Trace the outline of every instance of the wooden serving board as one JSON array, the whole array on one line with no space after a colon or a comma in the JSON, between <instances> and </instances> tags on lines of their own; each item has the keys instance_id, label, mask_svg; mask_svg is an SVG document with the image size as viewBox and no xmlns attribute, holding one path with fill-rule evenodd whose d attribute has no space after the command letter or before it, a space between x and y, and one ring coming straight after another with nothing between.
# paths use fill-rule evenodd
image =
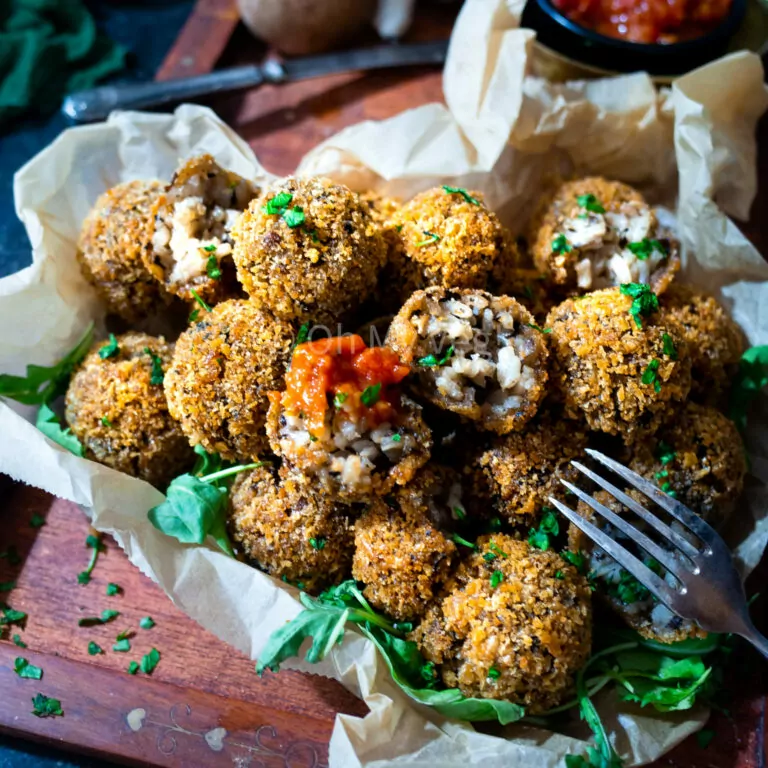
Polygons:
<instances>
[{"instance_id":1,"label":"wooden serving board","mask_svg":"<svg viewBox=\"0 0 768 768\"><path fill-rule=\"evenodd\" d=\"M0 640L0 730L124 764L168 766L262 766L266 768L301 768L328 765L327 745L337 712L363 716L368 708L333 680L287 672L257 678L251 661L207 632L177 609L159 588L132 566L123 552L109 539L88 585L78 585L77 574L85 568L90 552L85 543L90 528L84 514L74 505L0 477L0 552L16 547L19 563L0 557L0 584L14 580L17 585L0 599L29 615L24 629L12 628L29 647L23 651L8 640ZM345 126L362 120L386 118L406 108L442 99L440 72L428 69L345 75L220 97L210 105L250 143L264 165L275 173L289 173L305 151ZM718 713L711 722L716 737L705 751L691 738L656 764L673 768L763 768L765 701L760 660L745 647L730 683L734 694L728 716ZM201 0L157 76L168 78L210 71L213 67L258 60L266 51L239 26L231 0ZM447 38L457 6L424 3L410 40ZM31 699L38 691L61 700L65 717L40 719L32 715ZM129 661L137 661L155 647L162 657L152 676L127 674ZM20 679L13 671L14 659L20 654L45 671L41 681ZM92 628L78 627L78 618L97 615L107 608L121 611L115 622ZM758 216L748 233L758 245L768 244L768 219ZM118 631L134 629L130 653L115 653L111 649ZM760 155L761 194L768 194L768 171L765 154ZM150 630L138 629L143 616L151 616L157 625ZM108 598L105 588L110 581L122 587L119 594ZM88 655L90 640L105 648L105 654ZM768 123L761 126L761 148L768 147ZM46 519L42 528L29 524L35 514Z\"/></svg>"}]
</instances>

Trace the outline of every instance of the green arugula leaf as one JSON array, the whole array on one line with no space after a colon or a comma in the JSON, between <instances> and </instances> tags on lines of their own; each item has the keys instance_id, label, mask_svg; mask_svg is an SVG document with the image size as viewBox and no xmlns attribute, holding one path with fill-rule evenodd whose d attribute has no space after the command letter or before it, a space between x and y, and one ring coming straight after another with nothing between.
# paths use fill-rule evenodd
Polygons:
<instances>
[{"instance_id":1,"label":"green arugula leaf","mask_svg":"<svg viewBox=\"0 0 768 768\"><path fill-rule=\"evenodd\" d=\"M475 205L480 206L481 204L479 200L469 194L465 188L454 187L446 185L442 185L442 189L449 194L458 194L462 196L466 202Z\"/></svg>"},{"instance_id":2,"label":"green arugula leaf","mask_svg":"<svg viewBox=\"0 0 768 768\"><path fill-rule=\"evenodd\" d=\"M68 427L63 427L57 415L47 404L42 404L39 410L36 421L36 427L41 432L49 439L68 450L76 456L83 456L83 446Z\"/></svg>"},{"instance_id":3,"label":"green arugula leaf","mask_svg":"<svg viewBox=\"0 0 768 768\"><path fill-rule=\"evenodd\" d=\"M119 347L116 336L112 333L110 333L108 342L100 348L98 354L101 359L107 359L116 355L119 354Z\"/></svg>"},{"instance_id":4,"label":"green arugula leaf","mask_svg":"<svg viewBox=\"0 0 768 768\"><path fill-rule=\"evenodd\" d=\"M26 659L22 657L16 657L14 663L14 672L21 678L39 680L43 678L43 670L40 668L32 664Z\"/></svg>"},{"instance_id":5,"label":"green arugula leaf","mask_svg":"<svg viewBox=\"0 0 768 768\"><path fill-rule=\"evenodd\" d=\"M140 665L140 669L144 674L151 675L157 666L160 660L160 654L158 650L153 647L148 654L143 656Z\"/></svg>"},{"instance_id":6,"label":"green arugula leaf","mask_svg":"<svg viewBox=\"0 0 768 768\"><path fill-rule=\"evenodd\" d=\"M638 328L643 328L641 317L646 317L659 310L659 304L657 296L648 285L640 283L628 283L620 285L620 292L624 295L631 297L633 301L629 311L630 315L633 317Z\"/></svg>"},{"instance_id":7,"label":"green arugula leaf","mask_svg":"<svg viewBox=\"0 0 768 768\"><path fill-rule=\"evenodd\" d=\"M729 400L729 416L742 432L746 429L748 411L751 404L768 384L768 345L750 347L742 355L739 366L739 370L734 381Z\"/></svg>"},{"instance_id":8,"label":"green arugula leaf","mask_svg":"<svg viewBox=\"0 0 768 768\"><path fill-rule=\"evenodd\" d=\"M38 692L32 700L33 707L32 714L38 717L42 718L60 716L64 716L64 712L62 708L60 700L48 697Z\"/></svg>"},{"instance_id":9,"label":"green arugula leaf","mask_svg":"<svg viewBox=\"0 0 768 768\"><path fill-rule=\"evenodd\" d=\"M27 365L26 376L0 375L0 395L28 405L40 405L48 403L65 392L73 369L87 353L93 342L94 325L91 323L73 349L69 352L57 363L52 366Z\"/></svg>"}]
</instances>

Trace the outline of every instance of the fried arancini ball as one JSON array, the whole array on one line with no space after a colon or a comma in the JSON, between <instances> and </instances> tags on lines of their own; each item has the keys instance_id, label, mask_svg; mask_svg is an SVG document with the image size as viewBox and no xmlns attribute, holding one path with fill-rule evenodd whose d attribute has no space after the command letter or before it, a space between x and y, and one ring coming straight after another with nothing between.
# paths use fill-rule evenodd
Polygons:
<instances>
[{"instance_id":1,"label":"fried arancini ball","mask_svg":"<svg viewBox=\"0 0 768 768\"><path fill-rule=\"evenodd\" d=\"M655 297L648 288L636 298L623 294L619 288L608 288L565 301L552 310L547 319L547 326L552 329L550 337L551 380L565 399L566 417L577 418L582 414L591 429L622 437L626 444L652 434L673 415L686 398L691 387L691 363L687 345L674 330L664 325L658 312L654 310Z\"/></svg>"},{"instance_id":2,"label":"fried arancini ball","mask_svg":"<svg viewBox=\"0 0 768 768\"><path fill-rule=\"evenodd\" d=\"M146 266L167 291L189 302L196 301L193 291L208 304L242 296L242 291L237 283L232 255L232 229L236 220L251 200L259 194L259 189L244 178L219 166L211 155L205 154L186 160L175 173L170 183L153 205L154 227L151 249L144 253Z\"/></svg>"},{"instance_id":3,"label":"fried arancini ball","mask_svg":"<svg viewBox=\"0 0 768 768\"><path fill-rule=\"evenodd\" d=\"M300 179L289 177L277 183L249 206L236 225L234 257L240 282L253 300L280 318L326 324L334 328L339 320L353 314L372 292L386 257L386 248L378 226L370 214L368 206L346 187L321 178Z\"/></svg>"},{"instance_id":4,"label":"fried arancini ball","mask_svg":"<svg viewBox=\"0 0 768 768\"><path fill-rule=\"evenodd\" d=\"M99 197L83 224L79 238L77 257L84 276L94 286L110 312L132 323L140 321L157 310L158 305L169 304L172 298L155 279L145 265L144 259L151 246L153 227L152 208L164 189L160 181L132 181L115 186Z\"/></svg>"},{"instance_id":5,"label":"fried arancini ball","mask_svg":"<svg viewBox=\"0 0 768 768\"><path fill-rule=\"evenodd\" d=\"M738 370L740 358L744 350L743 333L715 298L691 286L674 283L660 299L662 322L677 332L688 344L691 356L692 370L691 397L711 405L721 404L727 395L731 383Z\"/></svg>"},{"instance_id":6,"label":"fried arancini ball","mask_svg":"<svg viewBox=\"0 0 768 768\"><path fill-rule=\"evenodd\" d=\"M530 223L528 237L535 265L540 272L547 274L552 284L567 292L583 292L631 282L649 283L657 295L664 291L680 267L679 245L666 228L660 225L656 215L639 192L627 185L599 177L590 177L563 183L543 197Z\"/></svg>"},{"instance_id":7,"label":"fried arancini ball","mask_svg":"<svg viewBox=\"0 0 768 768\"><path fill-rule=\"evenodd\" d=\"M314 491L311 482L299 474L284 470L279 473L269 467L261 467L237 476L230 493L229 528L234 541L247 557L272 576L286 580L312 592L340 582L349 576L353 549L353 534L349 519L352 509Z\"/></svg>"},{"instance_id":8,"label":"fried arancini ball","mask_svg":"<svg viewBox=\"0 0 768 768\"><path fill-rule=\"evenodd\" d=\"M416 375L413 386L420 395L439 407L456 413L475 422L478 427L501 434L520 429L533 417L546 393L548 351L544 332L536 327L529 312L515 300L507 296L496 297L479 290L455 290L433 287L413 294L392 321L385 342L396 351L404 363L411 364Z\"/></svg>"},{"instance_id":9,"label":"fried arancini ball","mask_svg":"<svg viewBox=\"0 0 768 768\"><path fill-rule=\"evenodd\" d=\"M694 511L715 527L721 527L733 513L743 490L745 474L747 470L745 448L736 426L718 410L689 402L672 423L658 431L653 438L635 444L629 464L630 468L661 486L663 490L674 492L677 499Z\"/></svg>"},{"instance_id":10,"label":"fried arancini ball","mask_svg":"<svg viewBox=\"0 0 768 768\"><path fill-rule=\"evenodd\" d=\"M65 416L67 424L83 446L84 456L125 473L143 479L163 491L172 478L188 469L194 462L194 453L179 424L170 416L160 375L169 368L173 347L162 338L132 332L116 337L117 347L106 341L97 342L76 370L67 389Z\"/></svg>"},{"instance_id":11,"label":"fried arancini ball","mask_svg":"<svg viewBox=\"0 0 768 768\"><path fill-rule=\"evenodd\" d=\"M419 194L392 216L391 221L399 232L400 240L398 249L392 254L393 280L391 287L404 302L413 291L429 287L485 289L494 274L501 268L502 263L516 247L508 231L503 227L494 213L487 208L480 192L450 192L444 187L437 187Z\"/></svg>"},{"instance_id":12,"label":"fried arancini ball","mask_svg":"<svg viewBox=\"0 0 768 768\"><path fill-rule=\"evenodd\" d=\"M437 664L443 681L448 687L460 689L465 696L509 700L525 707L528 714L539 714L559 704L572 686L574 675L590 655L592 621L591 592L586 580L576 569L554 552L533 549L528 543L500 534L478 538L478 550L461 563L441 594L409 637L416 642L427 660Z\"/></svg>"},{"instance_id":13,"label":"fried arancini ball","mask_svg":"<svg viewBox=\"0 0 768 768\"><path fill-rule=\"evenodd\" d=\"M571 524L568 531L568 544L571 552L580 552L586 559L585 570L596 587L595 594L630 627L646 638L663 643L672 643L693 638L706 637L707 633L691 621L675 615L665 606L653 598L649 591L645 588L603 550L597 546L579 529ZM618 515L625 516L627 512L623 505L607 492L601 490L594 493L594 499ZM608 523L599 523L599 527L624 546L632 549L633 545L621 531ZM597 517L592 509L581 500L576 509L582 517L597 523ZM636 548L633 553L664 577L664 570L653 562L642 549ZM647 506L648 500L634 489L625 489L626 493L643 506ZM689 564L683 555L675 556L679 559L682 567L687 568ZM633 518L631 522L643 527L642 522ZM678 582L669 577L673 586Z\"/></svg>"},{"instance_id":14,"label":"fried arancini ball","mask_svg":"<svg viewBox=\"0 0 768 768\"><path fill-rule=\"evenodd\" d=\"M201 445L210 453L216 452L229 461L257 459L268 451L265 423L269 403L267 393L283 386L285 371L289 361L294 338L294 329L289 323L278 320L252 302L245 300L230 300L216 305L211 312L201 312L198 322L188 328L178 339L172 362L165 379L165 387L170 411L179 422L192 445Z\"/></svg>"},{"instance_id":15,"label":"fried arancini ball","mask_svg":"<svg viewBox=\"0 0 768 768\"><path fill-rule=\"evenodd\" d=\"M365 585L364 594L372 606L398 621L411 621L421 616L448 576L456 553L456 545L434 525L425 494L414 493L408 486L387 497L375 499L355 523L355 550L352 569L353 578Z\"/></svg>"},{"instance_id":16,"label":"fried arancini ball","mask_svg":"<svg viewBox=\"0 0 768 768\"><path fill-rule=\"evenodd\" d=\"M563 498L565 490L558 478L575 482L580 474L570 465L571 460L581 458L588 443L588 434L583 423L541 414L522 431L494 438L490 445L476 454L464 469L464 477L469 481L469 496L474 502L473 511L489 513L493 510L503 516L511 525L528 527L537 523L543 507L550 505L549 496Z\"/></svg>"}]
</instances>

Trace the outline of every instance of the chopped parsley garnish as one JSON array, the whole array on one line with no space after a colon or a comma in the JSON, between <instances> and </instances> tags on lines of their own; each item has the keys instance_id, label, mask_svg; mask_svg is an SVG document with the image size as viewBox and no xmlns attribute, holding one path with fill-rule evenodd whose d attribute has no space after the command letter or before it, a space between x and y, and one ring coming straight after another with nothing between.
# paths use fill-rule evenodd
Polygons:
<instances>
[{"instance_id":1,"label":"chopped parsley garnish","mask_svg":"<svg viewBox=\"0 0 768 768\"><path fill-rule=\"evenodd\" d=\"M309 337L310 327L310 323L303 323L298 332L293 348L294 349L301 344L306 343Z\"/></svg>"},{"instance_id":2,"label":"chopped parsley garnish","mask_svg":"<svg viewBox=\"0 0 768 768\"><path fill-rule=\"evenodd\" d=\"M142 672L149 675L155 670L160 660L160 654L157 649L153 647L148 654L147 654L142 658L140 666Z\"/></svg>"},{"instance_id":3,"label":"chopped parsley garnish","mask_svg":"<svg viewBox=\"0 0 768 768\"><path fill-rule=\"evenodd\" d=\"M88 647L88 654L93 656L95 655L104 654L103 650L96 642L90 641Z\"/></svg>"},{"instance_id":4,"label":"chopped parsley garnish","mask_svg":"<svg viewBox=\"0 0 768 768\"><path fill-rule=\"evenodd\" d=\"M42 718L60 716L64 715L60 700L54 698L50 698L38 692L32 700L33 707L32 714L38 717Z\"/></svg>"},{"instance_id":5,"label":"chopped parsley garnish","mask_svg":"<svg viewBox=\"0 0 768 768\"><path fill-rule=\"evenodd\" d=\"M262 210L269 215L283 215L285 212L287 207L291 202L293 198L292 194L288 192L281 192L268 200L265 206L262 207Z\"/></svg>"},{"instance_id":6,"label":"chopped parsley garnish","mask_svg":"<svg viewBox=\"0 0 768 768\"><path fill-rule=\"evenodd\" d=\"M106 591L106 596L113 596L118 594L122 591L120 586L118 584L110 582L107 586Z\"/></svg>"},{"instance_id":7,"label":"chopped parsley garnish","mask_svg":"<svg viewBox=\"0 0 768 768\"><path fill-rule=\"evenodd\" d=\"M665 478L669 476L669 471L666 469L664 469L660 471L655 473L654 476L656 479L660 479Z\"/></svg>"},{"instance_id":8,"label":"chopped parsley garnish","mask_svg":"<svg viewBox=\"0 0 768 768\"><path fill-rule=\"evenodd\" d=\"M626 605L647 600L650 596L649 590L645 587L633 576L629 572L622 570L619 581L608 586L607 591L608 595L617 599Z\"/></svg>"},{"instance_id":9,"label":"chopped parsley garnish","mask_svg":"<svg viewBox=\"0 0 768 768\"><path fill-rule=\"evenodd\" d=\"M662 337L663 349L663 353L671 359L676 361L678 357L677 349L671 336L667 333L663 333Z\"/></svg>"},{"instance_id":10,"label":"chopped parsley garnish","mask_svg":"<svg viewBox=\"0 0 768 768\"><path fill-rule=\"evenodd\" d=\"M146 616L141 619L139 623L140 628L147 630L151 629L155 626L155 622L150 616Z\"/></svg>"},{"instance_id":11,"label":"chopped parsley garnish","mask_svg":"<svg viewBox=\"0 0 768 768\"><path fill-rule=\"evenodd\" d=\"M134 675L138 672L140 668L139 664L135 661L131 661L129 665L127 670L128 674L133 675Z\"/></svg>"},{"instance_id":12,"label":"chopped parsley garnish","mask_svg":"<svg viewBox=\"0 0 768 768\"><path fill-rule=\"evenodd\" d=\"M457 507L453 507L453 512L456 518L457 519L462 521L466 519L467 516L465 511L461 507L455 506Z\"/></svg>"},{"instance_id":13,"label":"chopped parsley garnish","mask_svg":"<svg viewBox=\"0 0 768 768\"><path fill-rule=\"evenodd\" d=\"M435 354L431 354L421 358L417 362L418 365L424 367L437 367L445 365L453 356L455 351L453 346L449 346L445 353L441 358L437 358Z\"/></svg>"},{"instance_id":14,"label":"chopped parsley garnish","mask_svg":"<svg viewBox=\"0 0 768 768\"><path fill-rule=\"evenodd\" d=\"M661 383L658 377L658 369L661 362L657 359L652 359L648 364L641 377L641 382L646 385L653 385L655 391L660 393L661 387Z\"/></svg>"},{"instance_id":15,"label":"chopped parsley garnish","mask_svg":"<svg viewBox=\"0 0 768 768\"><path fill-rule=\"evenodd\" d=\"M110 333L108 342L100 348L98 354L101 359L107 359L116 355L119 353L119 346L116 337L113 333Z\"/></svg>"},{"instance_id":16,"label":"chopped parsley garnish","mask_svg":"<svg viewBox=\"0 0 768 768\"><path fill-rule=\"evenodd\" d=\"M348 398L348 394L343 392L337 392L334 397L334 407L339 408Z\"/></svg>"},{"instance_id":17,"label":"chopped parsley garnish","mask_svg":"<svg viewBox=\"0 0 768 768\"><path fill-rule=\"evenodd\" d=\"M113 424L106 415L101 417L101 424L106 427L109 428L113 427Z\"/></svg>"},{"instance_id":18,"label":"chopped parsley garnish","mask_svg":"<svg viewBox=\"0 0 768 768\"><path fill-rule=\"evenodd\" d=\"M129 638L122 638L115 643L112 647L113 652L127 652L131 650L131 644Z\"/></svg>"},{"instance_id":19,"label":"chopped parsley garnish","mask_svg":"<svg viewBox=\"0 0 768 768\"><path fill-rule=\"evenodd\" d=\"M564 580L565 576L563 571L561 570L557 570L554 575L556 579L560 580Z\"/></svg>"},{"instance_id":20,"label":"chopped parsley garnish","mask_svg":"<svg viewBox=\"0 0 768 768\"><path fill-rule=\"evenodd\" d=\"M318 441L318 438L314 435L310 433L309 432L309 436L310 442L314 442L313 443Z\"/></svg>"},{"instance_id":21,"label":"chopped parsley garnish","mask_svg":"<svg viewBox=\"0 0 768 768\"><path fill-rule=\"evenodd\" d=\"M492 588L497 588L504 578L504 573L500 570L495 570L492 574L490 583Z\"/></svg>"},{"instance_id":22,"label":"chopped parsley garnish","mask_svg":"<svg viewBox=\"0 0 768 768\"><path fill-rule=\"evenodd\" d=\"M290 228L295 228L301 226L305 221L305 215L302 208L299 205L286 210L283 214L283 219Z\"/></svg>"},{"instance_id":23,"label":"chopped parsley garnish","mask_svg":"<svg viewBox=\"0 0 768 768\"><path fill-rule=\"evenodd\" d=\"M416 247L423 247L429 244L438 242L441 238L437 235L424 229L423 233L426 237L426 239L416 243Z\"/></svg>"},{"instance_id":24,"label":"chopped parsley garnish","mask_svg":"<svg viewBox=\"0 0 768 768\"><path fill-rule=\"evenodd\" d=\"M16 586L17 582L15 581L4 582L0 583L0 592L8 592L13 590Z\"/></svg>"},{"instance_id":25,"label":"chopped parsley garnish","mask_svg":"<svg viewBox=\"0 0 768 768\"><path fill-rule=\"evenodd\" d=\"M490 679L495 680L499 678L501 674L499 670L493 666L491 666L488 671L487 676Z\"/></svg>"},{"instance_id":26,"label":"chopped parsley garnish","mask_svg":"<svg viewBox=\"0 0 768 768\"><path fill-rule=\"evenodd\" d=\"M83 627L89 627L108 623L112 621L120 615L119 611L107 609L103 611L100 617L89 617L81 618L78 622L78 626Z\"/></svg>"},{"instance_id":27,"label":"chopped parsley garnish","mask_svg":"<svg viewBox=\"0 0 768 768\"><path fill-rule=\"evenodd\" d=\"M371 385L365 388L361 395L361 401L365 406L370 408L376 404L379 400L382 383L376 383L378 384Z\"/></svg>"},{"instance_id":28,"label":"chopped parsley garnish","mask_svg":"<svg viewBox=\"0 0 768 768\"><path fill-rule=\"evenodd\" d=\"M145 347L144 352L150 356L152 364L150 383L152 385L162 385L164 381L164 372L162 366L162 359L157 355L151 351L149 347Z\"/></svg>"},{"instance_id":29,"label":"chopped parsley garnish","mask_svg":"<svg viewBox=\"0 0 768 768\"><path fill-rule=\"evenodd\" d=\"M655 457L662 465L666 465L672 462L676 458L677 452L663 440L660 440L654 452Z\"/></svg>"},{"instance_id":30,"label":"chopped parsley garnish","mask_svg":"<svg viewBox=\"0 0 768 768\"><path fill-rule=\"evenodd\" d=\"M190 293L191 293L194 299L201 308L208 312L212 312L212 309L200 296L195 289L190 289Z\"/></svg>"},{"instance_id":31,"label":"chopped parsley garnish","mask_svg":"<svg viewBox=\"0 0 768 768\"><path fill-rule=\"evenodd\" d=\"M40 668L32 664L26 659L22 657L16 657L14 663L14 672L21 678L39 680L43 678L43 670Z\"/></svg>"},{"instance_id":32,"label":"chopped parsley garnish","mask_svg":"<svg viewBox=\"0 0 768 768\"><path fill-rule=\"evenodd\" d=\"M528 542L533 547L545 551L549 549L551 544L550 537L559 535L559 522L555 513L547 507L543 507L543 515L539 524L538 528L530 528Z\"/></svg>"},{"instance_id":33,"label":"chopped parsley garnish","mask_svg":"<svg viewBox=\"0 0 768 768\"><path fill-rule=\"evenodd\" d=\"M27 648L27 644L22 641L20 634L13 634L12 639L13 642L16 646L24 649Z\"/></svg>"},{"instance_id":34,"label":"chopped parsley garnish","mask_svg":"<svg viewBox=\"0 0 768 768\"><path fill-rule=\"evenodd\" d=\"M605 213L605 208L594 194L589 193L577 196L577 204L581 207L591 212L600 214Z\"/></svg>"},{"instance_id":35,"label":"chopped parsley garnish","mask_svg":"<svg viewBox=\"0 0 768 768\"><path fill-rule=\"evenodd\" d=\"M7 625L17 625L23 627L27 618L27 614L24 612L16 610L8 606L2 607L3 614L0 618L0 626Z\"/></svg>"},{"instance_id":36,"label":"chopped parsley garnish","mask_svg":"<svg viewBox=\"0 0 768 768\"><path fill-rule=\"evenodd\" d=\"M189 323L195 323L197 320L199 316L200 310L199 308L195 308L190 314L188 320Z\"/></svg>"},{"instance_id":37,"label":"chopped parsley garnish","mask_svg":"<svg viewBox=\"0 0 768 768\"><path fill-rule=\"evenodd\" d=\"M675 490L673 490L670 482L666 481L659 487L662 491L672 498L677 498L677 494Z\"/></svg>"},{"instance_id":38,"label":"chopped parsley garnish","mask_svg":"<svg viewBox=\"0 0 768 768\"><path fill-rule=\"evenodd\" d=\"M454 543L464 546L473 550L477 550L477 545L468 541L457 534L452 532L451 538Z\"/></svg>"},{"instance_id":39,"label":"chopped parsley garnish","mask_svg":"<svg viewBox=\"0 0 768 768\"><path fill-rule=\"evenodd\" d=\"M657 251L666 257L667 251L661 242L655 239L644 238L640 241L627 243L627 248L640 260L646 260L652 255L653 251Z\"/></svg>"},{"instance_id":40,"label":"chopped parsley garnish","mask_svg":"<svg viewBox=\"0 0 768 768\"><path fill-rule=\"evenodd\" d=\"M36 529L42 527L46 524L46 519L42 516L36 513L31 516L30 522L30 526Z\"/></svg>"},{"instance_id":41,"label":"chopped parsley garnish","mask_svg":"<svg viewBox=\"0 0 768 768\"><path fill-rule=\"evenodd\" d=\"M480 201L475 198L468 193L466 189L462 188L449 186L447 185L442 185L442 189L449 194L458 194L462 196L466 202L475 205L481 205Z\"/></svg>"},{"instance_id":42,"label":"chopped parsley garnish","mask_svg":"<svg viewBox=\"0 0 768 768\"><path fill-rule=\"evenodd\" d=\"M490 563L494 561L495 560L497 556L492 552L487 552L483 554L483 558L486 562Z\"/></svg>"},{"instance_id":43,"label":"chopped parsley garnish","mask_svg":"<svg viewBox=\"0 0 768 768\"><path fill-rule=\"evenodd\" d=\"M326 544L326 539L323 537L311 537L309 540L311 545L313 549L318 550L323 550Z\"/></svg>"},{"instance_id":44,"label":"chopped parsley garnish","mask_svg":"<svg viewBox=\"0 0 768 768\"><path fill-rule=\"evenodd\" d=\"M565 235L561 233L556 236L552 242L552 251L556 254L560 255L561 254L569 253L574 249L569 243Z\"/></svg>"},{"instance_id":45,"label":"chopped parsley garnish","mask_svg":"<svg viewBox=\"0 0 768 768\"><path fill-rule=\"evenodd\" d=\"M489 522L489 529L493 531L497 531L501 529L502 525L501 519L498 517L492 517Z\"/></svg>"},{"instance_id":46,"label":"chopped parsley garnish","mask_svg":"<svg viewBox=\"0 0 768 768\"><path fill-rule=\"evenodd\" d=\"M509 557L508 553L505 552L496 545L495 542L490 542L488 546L491 551L497 556L501 557L505 559Z\"/></svg>"},{"instance_id":47,"label":"chopped parsley garnish","mask_svg":"<svg viewBox=\"0 0 768 768\"><path fill-rule=\"evenodd\" d=\"M206 262L206 271L209 277L214 280L219 280L222 275L222 271L219 265L218 259L214 253L211 253Z\"/></svg>"},{"instance_id":48,"label":"chopped parsley garnish","mask_svg":"<svg viewBox=\"0 0 768 768\"><path fill-rule=\"evenodd\" d=\"M82 585L89 583L93 571L97 562L99 553L105 549L99 535L96 536L90 535L86 538L86 546L92 549L91 557L88 565L85 570L78 574L78 583Z\"/></svg>"},{"instance_id":49,"label":"chopped parsley garnish","mask_svg":"<svg viewBox=\"0 0 768 768\"><path fill-rule=\"evenodd\" d=\"M631 297L633 301L629 311L630 314L634 319L638 328L643 328L641 317L646 317L655 312L659 309L659 305L658 298L648 285L640 283L629 283L620 285L620 292L624 295Z\"/></svg>"},{"instance_id":50,"label":"chopped parsley garnish","mask_svg":"<svg viewBox=\"0 0 768 768\"><path fill-rule=\"evenodd\" d=\"M401 442L402 438L402 437L399 433L395 433L391 436L391 440L394 442Z\"/></svg>"},{"instance_id":51,"label":"chopped parsley garnish","mask_svg":"<svg viewBox=\"0 0 768 768\"><path fill-rule=\"evenodd\" d=\"M210 245L203 246L203 250L208 253L212 253L216 251L218 247L214 244L208 244Z\"/></svg>"},{"instance_id":52,"label":"chopped parsley garnish","mask_svg":"<svg viewBox=\"0 0 768 768\"><path fill-rule=\"evenodd\" d=\"M544 328L537 325L533 323L526 323L527 326L544 334L552 333L552 328Z\"/></svg>"}]
</instances>

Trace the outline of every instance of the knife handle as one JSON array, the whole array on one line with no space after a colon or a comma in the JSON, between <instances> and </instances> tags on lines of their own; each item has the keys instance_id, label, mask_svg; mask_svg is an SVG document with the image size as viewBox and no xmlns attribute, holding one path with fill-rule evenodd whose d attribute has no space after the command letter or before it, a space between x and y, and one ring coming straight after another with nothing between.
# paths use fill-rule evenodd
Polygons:
<instances>
[{"instance_id":1,"label":"knife handle","mask_svg":"<svg viewBox=\"0 0 768 768\"><path fill-rule=\"evenodd\" d=\"M243 66L191 77L172 80L102 86L68 95L63 102L62 113L74 122L86 122L105 119L112 110L138 109L160 106L190 100L206 95L261 85L266 82L276 83L283 80L286 74L278 61L270 60L262 66Z\"/></svg>"}]
</instances>

